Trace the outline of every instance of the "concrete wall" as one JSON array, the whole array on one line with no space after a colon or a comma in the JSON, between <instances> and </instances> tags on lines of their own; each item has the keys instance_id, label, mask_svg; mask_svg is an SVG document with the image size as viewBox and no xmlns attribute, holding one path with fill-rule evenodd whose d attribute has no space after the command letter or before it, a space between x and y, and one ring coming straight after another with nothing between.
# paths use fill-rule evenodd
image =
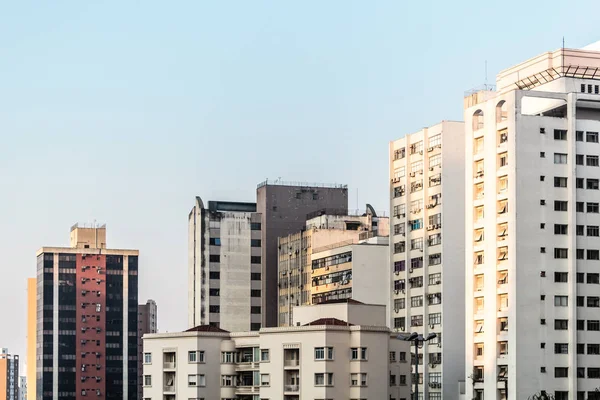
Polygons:
<instances>
[{"instance_id":1,"label":"concrete wall","mask_svg":"<svg viewBox=\"0 0 600 400\"><path fill-rule=\"evenodd\" d=\"M305 225L307 214L325 208L347 209L348 203L347 188L298 186L281 184L266 184L257 187L257 210L262 216L262 296L263 326L270 327L277 326L278 314L278 288L277 263L278 259L277 238L282 237L301 230Z\"/></svg>"},{"instance_id":2,"label":"concrete wall","mask_svg":"<svg viewBox=\"0 0 600 400\"><path fill-rule=\"evenodd\" d=\"M295 324L303 325L322 318L336 318L354 325L377 326L386 326L387 322L385 305L363 304L341 303L335 303L331 304L323 304L316 306L311 305L294 307Z\"/></svg>"}]
</instances>

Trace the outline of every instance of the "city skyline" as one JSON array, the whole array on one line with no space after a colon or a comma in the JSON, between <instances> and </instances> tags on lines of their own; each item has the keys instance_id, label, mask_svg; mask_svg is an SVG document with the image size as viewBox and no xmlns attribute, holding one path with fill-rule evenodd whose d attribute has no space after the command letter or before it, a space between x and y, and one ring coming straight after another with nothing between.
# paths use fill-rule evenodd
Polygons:
<instances>
[{"instance_id":1,"label":"city skyline","mask_svg":"<svg viewBox=\"0 0 600 400\"><path fill-rule=\"evenodd\" d=\"M7 255L0 267L0 282L9 282L0 293L0 303L15 305L1 310L4 317L15 322L11 329L0 329L0 344L25 359L27 277L35 275L35 250L47 242L65 246L61 228L82 220L106 222L111 229L110 242L116 247L133 247L141 250L140 299L152 298L170 313L161 314L161 332L185 329L186 295L171 296L187 287L186 213L194 196L252 202L257 184L266 177L349 184L349 209L354 209L370 200L377 210L387 210L387 177L372 179L373 171L387 171L387 142L443 119L462 119L462 92L485 82L484 63L488 59L488 79L491 83L496 72L536 55L559 47L563 33L568 47L581 47L598 39L592 25L564 26L563 20L576 21L580 10L573 8L560 13L514 2L498 11L484 4L476 10L458 7L451 15L456 22L445 21L445 3L426 21L409 21L399 18L404 9L390 3L388 7L349 6L340 10L340 2L322 5L318 16L309 8L255 5L255 9L239 9L231 15L231 33L206 20L219 20L231 14L223 6L197 7L186 13L148 5L138 20L131 5L122 5L121 15L114 17L111 6L92 5L33 10L24 5L8 5L0 17L0 32L7 41L6 58L13 61L0 66L3 75L11 78L0 84L0 129L9 138L0 161L0 186L6 194L0 200L0 251ZM538 18L519 33L498 28L481 31L474 42L467 43L468 27L498 12L497 19L535 11ZM232 164L209 179L204 172L219 161ZM407 52L417 52L424 58L419 65L404 59ZM190 28L197 14L203 15L204 27ZM423 24L429 35L412 35ZM200 39L220 35L216 45ZM108 189L100 189L99 180L113 183ZM350 163L350 155L361 155L361 162ZM257 156L263 159L252 166L244 165ZM554 32L551 27L561 24L566 32ZM187 55L190 47L204 56ZM264 94L255 99L255 93L265 85ZM81 192L90 193L86 199L72 194ZM425 110L412 104L428 102ZM587 11L599 7L588 1ZM420 5L406 11L418 13ZM311 30L304 22L312 17ZM206 142L215 147L206 152ZM165 18L165 29L157 28ZM112 20L111 30L103 23ZM196 67L210 64L196 73Z\"/></svg>"}]
</instances>

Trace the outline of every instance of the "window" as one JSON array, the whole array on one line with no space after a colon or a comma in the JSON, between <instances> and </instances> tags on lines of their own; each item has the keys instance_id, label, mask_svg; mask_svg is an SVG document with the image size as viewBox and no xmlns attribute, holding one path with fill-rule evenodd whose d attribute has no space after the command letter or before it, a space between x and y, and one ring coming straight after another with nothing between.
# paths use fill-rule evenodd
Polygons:
<instances>
[{"instance_id":1,"label":"window","mask_svg":"<svg viewBox=\"0 0 600 400\"><path fill-rule=\"evenodd\" d=\"M405 204L401 204L399 205L395 205L393 209L393 215L396 217L404 217L406 212L405 210L406 206Z\"/></svg>"},{"instance_id":2,"label":"window","mask_svg":"<svg viewBox=\"0 0 600 400\"><path fill-rule=\"evenodd\" d=\"M270 386L270 375L268 374L260 374L260 385L263 386Z\"/></svg>"},{"instance_id":3,"label":"window","mask_svg":"<svg viewBox=\"0 0 600 400\"><path fill-rule=\"evenodd\" d=\"M554 187L561 187L566 188L567 186L567 178L565 177L554 177Z\"/></svg>"},{"instance_id":4,"label":"window","mask_svg":"<svg viewBox=\"0 0 600 400\"><path fill-rule=\"evenodd\" d=\"M587 204L587 213L599 213L599 203L589 202Z\"/></svg>"},{"instance_id":5,"label":"window","mask_svg":"<svg viewBox=\"0 0 600 400\"><path fill-rule=\"evenodd\" d=\"M567 233L568 225L564 224L555 224L554 227L554 233L558 235L566 235Z\"/></svg>"},{"instance_id":6,"label":"window","mask_svg":"<svg viewBox=\"0 0 600 400\"><path fill-rule=\"evenodd\" d=\"M423 258L421 257L416 257L411 259L411 268L414 269L422 268L423 266Z\"/></svg>"},{"instance_id":7,"label":"window","mask_svg":"<svg viewBox=\"0 0 600 400\"><path fill-rule=\"evenodd\" d=\"M576 225L576 235L579 236L583 236L584 234L584 226L582 225Z\"/></svg>"},{"instance_id":8,"label":"window","mask_svg":"<svg viewBox=\"0 0 600 400\"><path fill-rule=\"evenodd\" d=\"M568 258L568 249L564 248L555 248L554 251L554 258L557 259L564 259Z\"/></svg>"},{"instance_id":9,"label":"window","mask_svg":"<svg viewBox=\"0 0 600 400\"><path fill-rule=\"evenodd\" d=\"M429 266L441 264L441 253L438 253L434 254L430 254L429 257Z\"/></svg>"},{"instance_id":10,"label":"window","mask_svg":"<svg viewBox=\"0 0 600 400\"><path fill-rule=\"evenodd\" d=\"M432 313L430 314L429 315L429 325L439 325L442 323L441 314L442 313Z\"/></svg>"},{"instance_id":11,"label":"window","mask_svg":"<svg viewBox=\"0 0 600 400\"><path fill-rule=\"evenodd\" d=\"M402 166L397 168L394 170L394 178L401 178L405 176L405 168L406 167Z\"/></svg>"},{"instance_id":12,"label":"window","mask_svg":"<svg viewBox=\"0 0 600 400\"><path fill-rule=\"evenodd\" d=\"M212 245L217 246L221 246L221 243L220 238L210 238L209 240L209 244Z\"/></svg>"},{"instance_id":13,"label":"window","mask_svg":"<svg viewBox=\"0 0 600 400\"><path fill-rule=\"evenodd\" d=\"M557 140L567 140L567 131L565 130L554 129L554 139Z\"/></svg>"},{"instance_id":14,"label":"window","mask_svg":"<svg viewBox=\"0 0 600 400\"><path fill-rule=\"evenodd\" d=\"M250 273L251 279L251 280L258 281L262 280L261 279L261 274L260 272Z\"/></svg>"},{"instance_id":15,"label":"window","mask_svg":"<svg viewBox=\"0 0 600 400\"><path fill-rule=\"evenodd\" d=\"M211 288L210 290L209 288L209 295L212 296L220 296L220 290L215 288Z\"/></svg>"},{"instance_id":16,"label":"window","mask_svg":"<svg viewBox=\"0 0 600 400\"><path fill-rule=\"evenodd\" d=\"M411 164L411 173L413 176L417 173L422 172L423 168L423 162L421 161L417 161L412 163Z\"/></svg>"},{"instance_id":17,"label":"window","mask_svg":"<svg viewBox=\"0 0 600 400\"><path fill-rule=\"evenodd\" d=\"M587 344L587 354L596 355L600 355L600 344Z\"/></svg>"},{"instance_id":18,"label":"window","mask_svg":"<svg viewBox=\"0 0 600 400\"><path fill-rule=\"evenodd\" d=\"M234 361L234 353L232 352L222 352L221 355L221 362L224 363L233 363Z\"/></svg>"},{"instance_id":19,"label":"window","mask_svg":"<svg viewBox=\"0 0 600 400\"><path fill-rule=\"evenodd\" d=\"M423 223L422 219L417 219L415 220L409 221L409 226L411 231L417 230L422 228L423 227Z\"/></svg>"},{"instance_id":20,"label":"window","mask_svg":"<svg viewBox=\"0 0 600 400\"><path fill-rule=\"evenodd\" d=\"M411 239L411 250L422 250L423 248L423 238L414 238L416 239Z\"/></svg>"},{"instance_id":21,"label":"window","mask_svg":"<svg viewBox=\"0 0 600 400\"><path fill-rule=\"evenodd\" d=\"M394 310L397 312L402 309L405 309L405 298L401 298L399 299L394 299Z\"/></svg>"},{"instance_id":22,"label":"window","mask_svg":"<svg viewBox=\"0 0 600 400\"><path fill-rule=\"evenodd\" d=\"M554 281L558 283L564 283L568 282L568 273L564 272L555 272L554 275Z\"/></svg>"},{"instance_id":23,"label":"window","mask_svg":"<svg viewBox=\"0 0 600 400\"><path fill-rule=\"evenodd\" d=\"M261 256L253 256L249 257L251 258L251 263L254 264L261 264Z\"/></svg>"},{"instance_id":24,"label":"window","mask_svg":"<svg viewBox=\"0 0 600 400\"><path fill-rule=\"evenodd\" d=\"M587 372L587 377L590 378L595 379L599 379L600 377L600 368L594 367L588 367Z\"/></svg>"},{"instance_id":25,"label":"window","mask_svg":"<svg viewBox=\"0 0 600 400\"><path fill-rule=\"evenodd\" d=\"M334 351L333 347L316 347L315 350L315 360L333 360L334 358Z\"/></svg>"},{"instance_id":26,"label":"window","mask_svg":"<svg viewBox=\"0 0 600 400\"><path fill-rule=\"evenodd\" d=\"M410 145L410 154L412 154L419 153L423 151L423 143L424 142L420 141Z\"/></svg>"},{"instance_id":27,"label":"window","mask_svg":"<svg viewBox=\"0 0 600 400\"><path fill-rule=\"evenodd\" d=\"M554 298L555 302L555 306L560 307L564 307L568 306L568 296L555 296Z\"/></svg>"},{"instance_id":28,"label":"window","mask_svg":"<svg viewBox=\"0 0 600 400\"><path fill-rule=\"evenodd\" d=\"M579 307L584 307L584 296L577 296L576 299L576 306Z\"/></svg>"},{"instance_id":29,"label":"window","mask_svg":"<svg viewBox=\"0 0 600 400\"><path fill-rule=\"evenodd\" d=\"M576 259L582 259L586 258L584 256L584 249L576 249Z\"/></svg>"},{"instance_id":30,"label":"window","mask_svg":"<svg viewBox=\"0 0 600 400\"><path fill-rule=\"evenodd\" d=\"M599 179L592 179L588 178L586 182L587 183L586 188L592 190L599 190Z\"/></svg>"},{"instance_id":31,"label":"window","mask_svg":"<svg viewBox=\"0 0 600 400\"><path fill-rule=\"evenodd\" d=\"M587 307L592 307L596 308L600 307L600 297L592 296L588 296L587 299Z\"/></svg>"},{"instance_id":32,"label":"window","mask_svg":"<svg viewBox=\"0 0 600 400\"><path fill-rule=\"evenodd\" d=\"M189 351L188 354L188 362L191 363L201 363L205 362L204 358L205 352L203 351Z\"/></svg>"},{"instance_id":33,"label":"window","mask_svg":"<svg viewBox=\"0 0 600 400\"><path fill-rule=\"evenodd\" d=\"M540 158L545 158L545 152L540 152Z\"/></svg>"},{"instance_id":34,"label":"window","mask_svg":"<svg viewBox=\"0 0 600 400\"><path fill-rule=\"evenodd\" d=\"M436 167L437 166L441 166L441 154L439 154L429 158L429 167L432 168Z\"/></svg>"},{"instance_id":35,"label":"window","mask_svg":"<svg viewBox=\"0 0 600 400\"><path fill-rule=\"evenodd\" d=\"M555 378L567 378L568 376L568 368L566 367L555 367Z\"/></svg>"},{"instance_id":36,"label":"window","mask_svg":"<svg viewBox=\"0 0 600 400\"><path fill-rule=\"evenodd\" d=\"M576 131L576 141L583 141L584 132L582 131Z\"/></svg>"},{"instance_id":37,"label":"window","mask_svg":"<svg viewBox=\"0 0 600 400\"><path fill-rule=\"evenodd\" d=\"M144 375L144 386L148 387L152 386L152 379L151 375Z\"/></svg>"},{"instance_id":38,"label":"window","mask_svg":"<svg viewBox=\"0 0 600 400\"><path fill-rule=\"evenodd\" d=\"M226 387L230 387L234 386L235 380L236 380L236 376L232 375L222 375L221 378L221 386Z\"/></svg>"},{"instance_id":39,"label":"window","mask_svg":"<svg viewBox=\"0 0 600 400\"><path fill-rule=\"evenodd\" d=\"M554 153L554 163L557 164L567 164L567 154L563 153Z\"/></svg>"},{"instance_id":40,"label":"window","mask_svg":"<svg viewBox=\"0 0 600 400\"><path fill-rule=\"evenodd\" d=\"M397 235L405 235L405 224L403 221L402 223L396 224L394 226L394 234Z\"/></svg>"},{"instance_id":41,"label":"window","mask_svg":"<svg viewBox=\"0 0 600 400\"><path fill-rule=\"evenodd\" d=\"M400 185L402 186L398 186L394 187L394 195L393 193L394 198L397 198L403 196L405 192L404 185Z\"/></svg>"},{"instance_id":42,"label":"window","mask_svg":"<svg viewBox=\"0 0 600 400\"><path fill-rule=\"evenodd\" d=\"M411 316L411 326L415 327L416 326L422 326L423 324L423 316L421 315L413 315L415 316Z\"/></svg>"},{"instance_id":43,"label":"window","mask_svg":"<svg viewBox=\"0 0 600 400\"><path fill-rule=\"evenodd\" d=\"M417 296L415 296L411 297L411 307L419 307L423 306L423 296L421 295Z\"/></svg>"},{"instance_id":44,"label":"window","mask_svg":"<svg viewBox=\"0 0 600 400\"><path fill-rule=\"evenodd\" d=\"M600 331L600 321L598 320L588 320L587 323L587 330L590 331Z\"/></svg>"},{"instance_id":45,"label":"window","mask_svg":"<svg viewBox=\"0 0 600 400\"><path fill-rule=\"evenodd\" d=\"M564 319L555 319L555 330L567 330L568 328L568 320Z\"/></svg>"},{"instance_id":46,"label":"window","mask_svg":"<svg viewBox=\"0 0 600 400\"><path fill-rule=\"evenodd\" d=\"M265 362L269 361L269 349L261 349L260 358L261 356L261 362Z\"/></svg>"},{"instance_id":47,"label":"window","mask_svg":"<svg viewBox=\"0 0 600 400\"><path fill-rule=\"evenodd\" d=\"M568 202L566 201L560 201L556 200L555 202L554 200L554 210L557 211L567 211L567 206Z\"/></svg>"},{"instance_id":48,"label":"window","mask_svg":"<svg viewBox=\"0 0 600 400\"><path fill-rule=\"evenodd\" d=\"M351 386L366 386L367 384L367 374L365 373L352 373L351 376Z\"/></svg>"},{"instance_id":49,"label":"window","mask_svg":"<svg viewBox=\"0 0 600 400\"><path fill-rule=\"evenodd\" d=\"M600 230L599 226L588 225L587 228L587 236L589 236L598 237L600 234Z\"/></svg>"},{"instance_id":50,"label":"window","mask_svg":"<svg viewBox=\"0 0 600 400\"><path fill-rule=\"evenodd\" d=\"M436 285L441 284L441 273L432 273L434 274L429 274L429 285Z\"/></svg>"},{"instance_id":51,"label":"window","mask_svg":"<svg viewBox=\"0 0 600 400\"><path fill-rule=\"evenodd\" d=\"M220 272L218 271L210 271L209 274L209 279L220 279Z\"/></svg>"},{"instance_id":52,"label":"window","mask_svg":"<svg viewBox=\"0 0 600 400\"><path fill-rule=\"evenodd\" d=\"M396 362L396 353L395 351L391 351L390 353L389 351L389 361L392 362Z\"/></svg>"},{"instance_id":53,"label":"window","mask_svg":"<svg viewBox=\"0 0 600 400\"><path fill-rule=\"evenodd\" d=\"M599 165L599 158L598 156L588 155L586 157L586 165L589 166L598 167Z\"/></svg>"},{"instance_id":54,"label":"window","mask_svg":"<svg viewBox=\"0 0 600 400\"><path fill-rule=\"evenodd\" d=\"M251 239L251 247L261 247L261 240L259 239Z\"/></svg>"},{"instance_id":55,"label":"window","mask_svg":"<svg viewBox=\"0 0 600 400\"><path fill-rule=\"evenodd\" d=\"M394 318L394 328L400 328L404 329L405 327L405 317L396 317L398 318Z\"/></svg>"},{"instance_id":56,"label":"window","mask_svg":"<svg viewBox=\"0 0 600 400\"><path fill-rule=\"evenodd\" d=\"M150 353L144 353L144 364L151 364L152 362L152 354Z\"/></svg>"},{"instance_id":57,"label":"window","mask_svg":"<svg viewBox=\"0 0 600 400\"><path fill-rule=\"evenodd\" d=\"M584 155L582 154L576 154L576 165L584 165Z\"/></svg>"},{"instance_id":58,"label":"window","mask_svg":"<svg viewBox=\"0 0 600 400\"><path fill-rule=\"evenodd\" d=\"M213 262L217 263L220 262L220 255L216 255L212 254L209 257L209 262Z\"/></svg>"},{"instance_id":59,"label":"window","mask_svg":"<svg viewBox=\"0 0 600 400\"><path fill-rule=\"evenodd\" d=\"M423 199L416 199L418 200L411 201L410 206L411 213L418 213L422 210L423 206Z\"/></svg>"},{"instance_id":60,"label":"window","mask_svg":"<svg viewBox=\"0 0 600 400\"><path fill-rule=\"evenodd\" d=\"M188 376L188 386L193 387L201 386L200 387L206 386L205 377L205 375L199 375L191 374L189 375Z\"/></svg>"},{"instance_id":61,"label":"window","mask_svg":"<svg viewBox=\"0 0 600 400\"><path fill-rule=\"evenodd\" d=\"M576 202L576 212L584 212L584 203L582 202Z\"/></svg>"},{"instance_id":62,"label":"window","mask_svg":"<svg viewBox=\"0 0 600 400\"><path fill-rule=\"evenodd\" d=\"M583 189L584 187L584 179L582 178L576 178L576 188L579 189Z\"/></svg>"},{"instance_id":63,"label":"window","mask_svg":"<svg viewBox=\"0 0 600 400\"><path fill-rule=\"evenodd\" d=\"M596 273L588 273L587 276L587 283L590 284L599 284L600 282L600 274Z\"/></svg>"},{"instance_id":64,"label":"window","mask_svg":"<svg viewBox=\"0 0 600 400\"><path fill-rule=\"evenodd\" d=\"M576 329L579 330L585 330L585 320L577 320L576 323Z\"/></svg>"},{"instance_id":65,"label":"window","mask_svg":"<svg viewBox=\"0 0 600 400\"><path fill-rule=\"evenodd\" d=\"M220 313L220 306L218 305L213 305L209 306L209 313Z\"/></svg>"},{"instance_id":66,"label":"window","mask_svg":"<svg viewBox=\"0 0 600 400\"><path fill-rule=\"evenodd\" d=\"M590 260L600 260L600 251L598 250L587 250L587 259Z\"/></svg>"},{"instance_id":67,"label":"window","mask_svg":"<svg viewBox=\"0 0 600 400\"><path fill-rule=\"evenodd\" d=\"M314 378L315 386L332 386L333 384L333 373L315 373Z\"/></svg>"},{"instance_id":68,"label":"window","mask_svg":"<svg viewBox=\"0 0 600 400\"><path fill-rule=\"evenodd\" d=\"M261 230L261 223L257 222L251 222L250 226L251 230Z\"/></svg>"},{"instance_id":69,"label":"window","mask_svg":"<svg viewBox=\"0 0 600 400\"><path fill-rule=\"evenodd\" d=\"M251 297L261 297L261 290L259 289L252 289L251 292Z\"/></svg>"},{"instance_id":70,"label":"window","mask_svg":"<svg viewBox=\"0 0 600 400\"><path fill-rule=\"evenodd\" d=\"M399 242L395 242L394 245L394 254L403 253L406 251L405 248L406 243L405 241L401 241Z\"/></svg>"},{"instance_id":71,"label":"window","mask_svg":"<svg viewBox=\"0 0 600 400\"><path fill-rule=\"evenodd\" d=\"M393 154L394 160L396 160L401 159L405 157L405 148L403 147L404 148L394 150L394 156Z\"/></svg>"},{"instance_id":72,"label":"window","mask_svg":"<svg viewBox=\"0 0 600 400\"><path fill-rule=\"evenodd\" d=\"M504 167L508 165L508 155L506 152L504 153L499 154L499 167Z\"/></svg>"},{"instance_id":73,"label":"window","mask_svg":"<svg viewBox=\"0 0 600 400\"><path fill-rule=\"evenodd\" d=\"M429 147L435 147L441 145L441 134L436 134L438 135L434 135L429 138Z\"/></svg>"},{"instance_id":74,"label":"window","mask_svg":"<svg viewBox=\"0 0 600 400\"><path fill-rule=\"evenodd\" d=\"M441 304L442 300L442 294L440 293L431 293L427 295L428 299L428 305L434 305Z\"/></svg>"},{"instance_id":75,"label":"window","mask_svg":"<svg viewBox=\"0 0 600 400\"><path fill-rule=\"evenodd\" d=\"M599 137L598 132L586 132L586 142L597 143L598 143L599 139Z\"/></svg>"},{"instance_id":76,"label":"window","mask_svg":"<svg viewBox=\"0 0 600 400\"><path fill-rule=\"evenodd\" d=\"M367 360L367 348L365 347L362 347L358 348L351 348L351 360Z\"/></svg>"}]
</instances>

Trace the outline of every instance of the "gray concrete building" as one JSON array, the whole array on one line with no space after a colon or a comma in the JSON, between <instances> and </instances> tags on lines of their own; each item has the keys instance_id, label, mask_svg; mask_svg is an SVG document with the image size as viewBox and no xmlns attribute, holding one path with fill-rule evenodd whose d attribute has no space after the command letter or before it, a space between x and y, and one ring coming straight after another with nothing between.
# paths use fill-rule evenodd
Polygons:
<instances>
[{"instance_id":1,"label":"gray concrete building","mask_svg":"<svg viewBox=\"0 0 600 400\"><path fill-rule=\"evenodd\" d=\"M138 400L143 400L143 381L142 377L143 371L143 335L149 333L158 333L157 324L157 306L155 301L150 299L144 304L138 305Z\"/></svg>"},{"instance_id":2,"label":"gray concrete building","mask_svg":"<svg viewBox=\"0 0 600 400\"><path fill-rule=\"evenodd\" d=\"M262 327L272 327L277 326L279 309L278 300L278 246L277 239L302 230L305 226L308 214L325 209L338 209L342 214L347 213L348 205L348 196L347 185L337 185L281 182L277 181L271 182L267 180L257 186L257 211L261 217L262 268L261 266L262 282L261 288L262 294Z\"/></svg>"},{"instance_id":3,"label":"gray concrete building","mask_svg":"<svg viewBox=\"0 0 600 400\"><path fill-rule=\"evenodd\" d=\"M188 324L190 328L201 325L208 325L231 331L255 331L261 328L261 215L257 211L256 203L209 201L206 208L200 197L196 197L195 204L188 216L188 266Z\"/></svg>"}]
</instances>

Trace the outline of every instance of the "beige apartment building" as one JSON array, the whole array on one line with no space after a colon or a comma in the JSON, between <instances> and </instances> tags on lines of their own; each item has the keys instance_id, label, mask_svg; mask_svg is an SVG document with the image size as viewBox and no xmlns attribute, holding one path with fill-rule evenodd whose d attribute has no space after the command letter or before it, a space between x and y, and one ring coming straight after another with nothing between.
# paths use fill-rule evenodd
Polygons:
<instances>
[{"instance_id":1,"label":"beige apartment building","mask_svg":"<svg viewBox=\"0 0 600 400\"><path fill-rule=\"evenodd\" d=\"M278 326L285 326L293 325L292 307L314 303L313 297L317 291L314 285L319 282L314 280L315 274L313 268L313 261L317 252L326 254L318 257L328 257L327 252L344 246L348 246L373 237L385 237L389 235L389 218L378 216L371 206L367 205L365 213L354 215L349 215L346 209L324 209L307 215L305 229L278 239L278 267L279 309ZM352 283L350 278L335 296L331 295L331 299L342 299L352 297ZM366 297L358 300L368 303L385 304ZM377 264L377 270L384 270L386 266ZM351 263L345 265L346 270L351 269ZM325 288L324 284L317 287ZM379 244L383 246L381 239ZM321 290L320 294L325 293Z\"/></svg>"},{"instance_id":2,"label":"beige apartment building","mask_svg":"<svg viewBox=\"0 0 600 400\"><path fill-rule=\"evenodd\" d=\"M212 326L200 326L176 333L151 334L144 336L144 398L168 400L183 399L295 400L306 399L378 399L409 400L410 393L409 343L398 339L385 325L386 319L385 306L352 303L297 307L300 326L264 328L257 332L243 332L231 333Z\"/></svg>"}]
</instances>

